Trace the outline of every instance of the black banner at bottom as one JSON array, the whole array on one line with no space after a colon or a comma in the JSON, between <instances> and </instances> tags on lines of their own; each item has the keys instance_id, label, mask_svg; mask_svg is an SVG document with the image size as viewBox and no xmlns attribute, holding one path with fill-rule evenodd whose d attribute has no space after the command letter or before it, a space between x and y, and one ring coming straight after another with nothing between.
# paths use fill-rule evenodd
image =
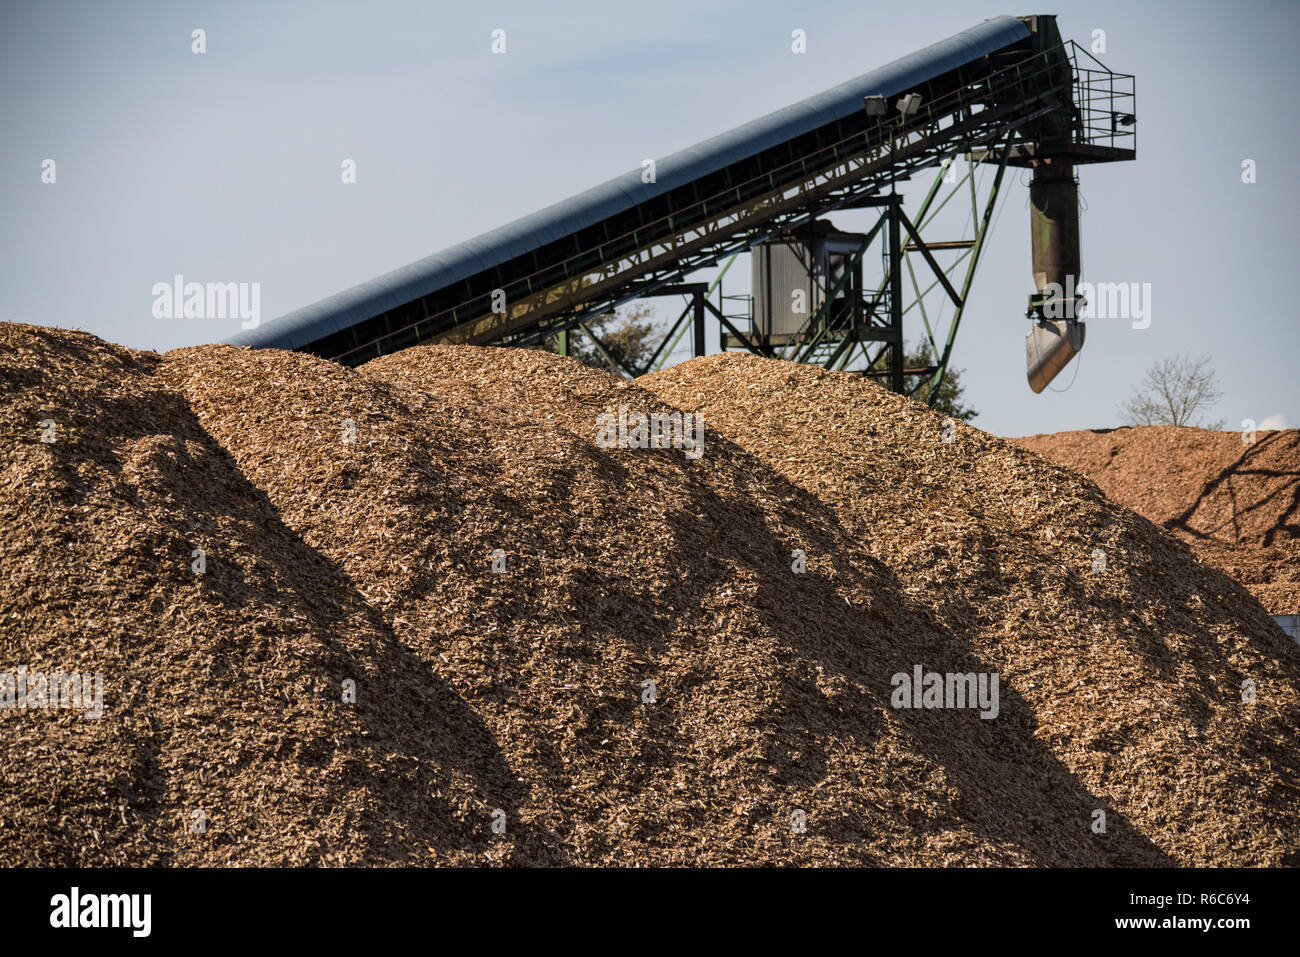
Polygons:
<instances>
[{"instance_id":1,"label":"black banner at bottom","mask_svg":"<svg viewBox=\"0 0 1300 957\"><path fill-rule=\"evenodd\" d=\"M1149 942L1200 936L1229 945L1244 942L1257 930L1278 934L1287 928L1295 875L1289 870L410 870L263 870L104 870L0 869L0 921L7 946L36 937L73 943L114 942L128 946L180 942L363 946L416 939L449 945L469 933L468 944L564 946L590 941L604 948L662 949L751 940L770 947L789 934L804 946L824 939L923 944L973 943L991 933L999 943L1137 938Z\"/></svg>"}]
</instances>

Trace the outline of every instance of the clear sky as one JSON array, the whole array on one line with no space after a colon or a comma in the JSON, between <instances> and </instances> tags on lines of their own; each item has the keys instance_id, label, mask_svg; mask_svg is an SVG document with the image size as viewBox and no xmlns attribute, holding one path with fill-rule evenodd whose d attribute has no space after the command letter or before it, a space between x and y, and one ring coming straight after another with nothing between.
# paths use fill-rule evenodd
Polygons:
<instances>
[{"instance_id":1,"label":"clear sky","mask_svg":"<svg viewBox=\"0 0 1300 957\"><path fill-rule=\"evenodd\" d=\"M0 272L2 319L80 328L131 347L163 349L224 339L238 331L238 320L154 318L152 287L178 273L198 281L259 282L264 321L483 232L662 156L851 78L997 14L1058 13L1062 34L1089 46L1094 29L1106 31L1105 65L1137 76L1138 161L1082 169L1084 278L1152 284L1152 325L1139 331L1123 320L1092 321L1084 353L1043 395L1030 393L1024 374L1025 301L1031 289L1026 185L1013 178L953 353L982 429L1007 435L1118 425L1118 406L1154 361L1182 352L1210 356L1226 396L1211 413L1235 428L1243 418L1300 424L1297 317L1285 278L1296 270L1300 136L1294 116L1300 5L1291 0L1208 3L1072 2L1022 9L940 0L920 4L759 2L397 2L4 2L0 3ZM357 184L341 183L340 163L356 160ZM807 53L791 53L793 29L806 31ZM206 31L206 54L191 53L194 29ZM1244 159L1256 161L1257 183L1242 183ZM506 31L506 54L490 51L495 29ZM737 263L734 292L747 292L747 270ZM55 159L56 182L42 183L44 160Z\"/></svg>"}]
</instances>

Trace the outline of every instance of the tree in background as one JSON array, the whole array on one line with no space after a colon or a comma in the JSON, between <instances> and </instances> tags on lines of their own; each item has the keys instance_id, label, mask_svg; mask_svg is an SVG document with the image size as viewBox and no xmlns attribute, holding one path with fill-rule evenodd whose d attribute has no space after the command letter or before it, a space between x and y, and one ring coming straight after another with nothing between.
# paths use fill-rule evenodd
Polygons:
<instances>
[{"instance_id":1,"label":"tree in background","mask_svg":"<svg viewBox=\"0 0 1300 957\"><path fill-rule=\"evenodd\" d=\"M1194 361L1184 355L1156 362L1147 372L1143 383L1134 390L1134 395L1120 406L1123 424L1135 426L1154 425L1195 426L1221 430L1225 424L1221 421L1201 426L1201 414L1214 406L1224 396L1217 386L1216 374L1208 366L1211 357L1204 356Z\"/></svg>"},{"instance_id":2,"label":"tree in background","mask_svg":"<svg viewBox=\"0 0 1300 957\"><path fill-rule=\"evenodd\" d=\"M639 373L654 353L661 330L655 318L653 309L648 303L638 302L612 313L608 313L589 320L586 324L600 339L614 358L626 368ZM610 363L591 340L580 330L574 329L569 332L570 356L585 364L621 377L625 374L617 365ZM541 347L548 351L559 352L559 338L557 334L544 340Z\"/></svg>"},{"instance_id":3,"label":"tree in background","mask_svg":"<svg viewBox=\"0 0 1300 957\"><path fill-rule=\"evenodd\" d=\"M961 381L962 370L954 368L950 365L938 390L932 407L937 411L955 419L968 422L980 414L977 410L963 405L964 397L964 388ZM904 353L904 368L915 368L928 367L936 363L927 340L923 340L914 351ZM928 378L912 398L923 403L929 403L931 387ZM884 368L890 368L889 353L885 353Z\"/></svg>"}]
</instances>

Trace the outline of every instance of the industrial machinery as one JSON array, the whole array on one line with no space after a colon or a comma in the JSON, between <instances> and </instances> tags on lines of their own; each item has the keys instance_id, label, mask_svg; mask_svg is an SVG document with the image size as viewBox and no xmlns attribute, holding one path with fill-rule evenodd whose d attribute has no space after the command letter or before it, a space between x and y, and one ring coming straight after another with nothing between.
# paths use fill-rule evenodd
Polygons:
<instances>
[{"instance_id":1,"label":"industrial machinery","mask_svg":"<svg viewBox=\"0 0 1300 957\"><path fill-rule=\"evenodd\" d=\"M909 395L942 383L1008 166L1030 169L1032 268L1035 284L1028 311L1027 372L1032 390L1040 392L1082 347L1079 223L1077 166L1136 158L1134 77L1109 71L1074 42L1063 42L1052 16L999 16L844 84L684 150L627 173L558 204L229 339L236 344L301 350L352 365L423 342L529 346L586 334L613 367L620 364L590 328L590 320L639 297L672 295L688 300L645 368L622 368L630 377L660 366L690 330L694 355L704 354L706 321L716 322L720 347L859 371ZM939 210L969 185L972 235L946 240L929 236ZM903 318L916 308L932 362L905 368ZM751 253L751 296L725 296L720 282L741 253ZM865 210L875 223L864 232L841 232L825 218L839 210ZM931 169L935 180L910 216L898 186ZM945 333L926 304L932 293L952 306ZM722 264L712 285L687 281L693 272ZM864 266L878 248L879 278L868 279ZM978 197L976 170L991 172L985 194Z\"/></svg>"}]
</instances>

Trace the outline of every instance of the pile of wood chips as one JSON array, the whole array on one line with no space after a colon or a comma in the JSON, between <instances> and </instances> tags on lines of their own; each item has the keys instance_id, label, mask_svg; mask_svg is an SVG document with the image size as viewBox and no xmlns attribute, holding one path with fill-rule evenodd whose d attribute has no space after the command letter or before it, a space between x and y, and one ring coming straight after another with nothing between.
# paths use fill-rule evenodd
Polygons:
<instances>
[{"instance_id":1,"label":"pile of wood chips","mask_svg":"<svg viewBox=\"0 0 1300 957\"><path fill-rule=\"evenodd\" d=\"M1300 614L1300 429L1274 430L1253 433L1172 427L1141 427L1099 431L1081 431L1032 436L1013 440L1023 447L1091 478L1111 499L1139 513L1187 543L1198 556L1243 583L1270 612L1276 615Z\"/></svg>"},{"instance_id":2,"label":"pile of wood chips","mask_svg":"<svg viewBox=\"0 0 1300 957\"><path fill-rule=\"evenodd\" d=\"M91 720L70 709L1 710L0 858L12 864L315 865L527 864L1104 865L1300 863L1300 653L1245 590L1144 519L1108 501L1089 480L849 375L733 354L699 359L629 384L545 352L467 347L417 347L352 370L302 354L207 346L158 355L119 348L82 333L0 324L0 623L0 670L102 672L105 715ZM999 675L998 717L986 721L975 708L895 709L893 675L923 670ZM617 410L703 413L705 451L600 447L596 417ZM45 420L56 422L56 442L41 442Z\"/></svg>"}]
</instances>

